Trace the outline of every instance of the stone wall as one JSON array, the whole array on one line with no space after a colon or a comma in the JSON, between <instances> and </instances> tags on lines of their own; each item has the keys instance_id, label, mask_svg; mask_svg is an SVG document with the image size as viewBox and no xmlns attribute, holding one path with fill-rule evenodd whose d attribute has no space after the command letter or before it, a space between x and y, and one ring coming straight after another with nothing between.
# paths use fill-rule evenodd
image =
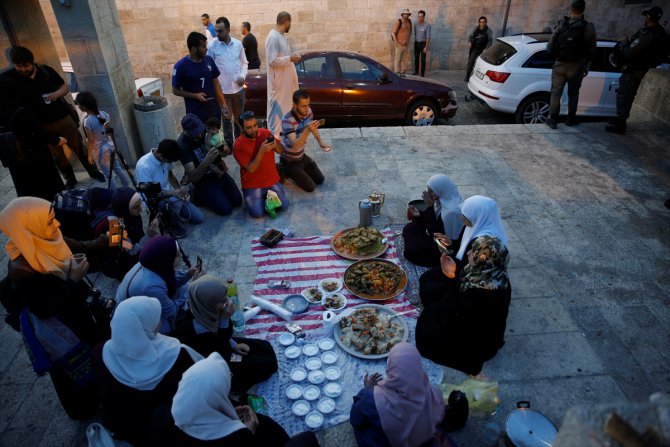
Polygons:
<instances>
[{"instance_id":1,"label":"stone wall","mask_svg":"<svg viewBox=\"0 0 670 447\"><path fill-rule=\"evenodd\" d=\"M661 126L670 129L670 71L666 70L653 69L648 71L643 79L636 96L631 110L630 121L655 126Z\"/></svg>"},{"instance_id":2,"label":"stone wall","mask_svg":"<svg viewBox=\"0 0 670 447\"><path fill-rule=\"evenodd\" d=\"M258 39L262 63L264 63L264 41L275 22L277 11L286 10L294 16L288 39L295 50L314 49L343 49L363 52L388 66L392 66L390 31L402 8L409 8L415 22L419 8L427 11L427 20L433 26L428 69L464 69L467 56L467 35L476 24L479 15L487 15L495 36L500 36L507 0L336 0L253 0L116 0L135 76L159 76L168 81L174 62L187 53L186 37L190 31L202 31L200 15L207 12L212 19L224 14L231 22L231 28L238 37L242 20L252 23L252 32ZM624 5L624 0L587 0L586 18L595 22L600 37L615 38L633 32L644 24L640 13L647 5ZM506 34L541 31L554 25L561 16L567 13L568 0L511 0ZM670 14L670 0L654 2Z\"/></svg>"}]
</instances>

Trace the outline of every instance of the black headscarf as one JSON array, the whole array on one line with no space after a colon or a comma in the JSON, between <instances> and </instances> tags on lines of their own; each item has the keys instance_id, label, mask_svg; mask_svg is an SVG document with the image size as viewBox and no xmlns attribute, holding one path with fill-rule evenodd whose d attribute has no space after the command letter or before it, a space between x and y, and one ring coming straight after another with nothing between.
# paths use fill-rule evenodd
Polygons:
<instances>
[{"instance_id":1,"label":"black headscarf","mask_svg":"<svg viewBox=\"0 0 670 447\"><path fill-rule=\"evenodd\" d=\"M111 207L114 215L120 218L123 218L128 236L132 243L137 243L145 234L143 228L142 218L139 216L132 216L129 211L129 205L132 198L136 193L136 191L129 187L121 187L114 190L111 199Z\"/></svg>"}]
</instances>

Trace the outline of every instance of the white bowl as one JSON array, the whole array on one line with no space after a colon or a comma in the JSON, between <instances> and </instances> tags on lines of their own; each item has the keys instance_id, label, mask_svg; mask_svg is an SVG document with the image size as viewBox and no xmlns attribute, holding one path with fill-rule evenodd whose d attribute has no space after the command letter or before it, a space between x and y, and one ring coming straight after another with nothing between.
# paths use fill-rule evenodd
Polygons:
<instances>
[{"instance_id":1,"label":"white bowl","mask_svg":"<svg viewBox=\"0 0 670 447\"><path fill-rule=\"evenodd\" d=\"M319 288L327 294L337 292L341 290L343 286L342 280L335 278L327 278L323 279L319 282Z\"/></svg>"},{"instance_id":2,"label":"white bowl","mask_svg":"<svg viewBox=\"0 0 670 447\"><path fill-rule=\"evenodd\" d=\"M316 344L310 343L311 344L307 344L302 347L302 352L307 356L314 356L318 354L319 350L318 346Z\"/></svg>"},{"instance_id":3,"label":"white bowl","mask_svg":"<svg viewBox=\"0 0 670 447\"><path fill-rule=\"evenodd\" d=\"M323 297L321 304L325 310L337 311L341 310L345 308L347 303L347 298L342 293L336 292L327 295ZM330 300L332 303L333 299L339 305L333 304L328 304Z\"/></svg>"},{"instance_id":4,"label":"white bowl","mask_svg":"<svg viewBox=\"0 0 670 447\"><path fill-rule=\"evenodd\" d=\"M286 392L287 397L292 400L300 399L302 396L303 392L303 388L299 385L295 384L292 384L287 387L285 392Z\"/></svg>"},{"instance_id":5,"label":"white bowl","mask_svg":"<svg viewBox=\"0 0 670 447\"><path fill-rule=\"evenodd\" d=\"M320 388L314 385L307 385L307 386L303 388L303 396L305 400L311 401L315 400L319 398L321 394Z\"/></svg>"},{"instance_id":6,"label":"white bowl","mask_svg":"<svg viewBox=\"0 0 670 447\"><path fill-rule=\"evenodd\" d=\"M304 381L307 377L307 372L304 368L300 367L296 367L291 370L290 375L291 379L296 382Z\"/></svg>"},{"instance_id":7,"label":"white bowl","mask_svg":"<svg viewBox=\"0 0 670 447\"><path fill-rule=\"evenodd\" d=\"M300 416L305 416L310 410L310 403L304 400L298 400L293 403L292 407L292 411L295 415Z\"/></svg>"},{"instance_id":8,"label":"white bowl","mask_svg":"<svg viewBox=\"0 0 670 447\"><path fill-rule=\"evenodd\" d=\"M323 371L319 370L313 370L315 371L311 371L308 375L308 379L310 383L318 385L319 384L323 383L325 380L325 375Z\"/></svg>"},{"instance_id":9,"label":"white bowl","mask_svg":"<svg viewBox=\"0 0 670 447\"><path fill-rule=\"evenodd\" d=\"M324 417L320 412L316 411L310 411L305 417L305 422L308 427L313 429L317 429L322 425L324 421Z\"/></svg>"},{"instance_id":10,"label":"white bowl","mask_svg":"<svg viewBox=\"0 0 670 447\"><path fill-rule=\"evenodd\" d=\"M337 353L333 351L326 351L328 352L324 352L321 356L321 360L323 364L330 365L336 363L337 359Z\"/></svg>"},{"instance_id":11,"label":"white bowl","mask_svg":"<svg viewBox=\"0 0 670 447\"><path fill-rule=\"evenodd\" d=\"M320 412L324 414L328 414L334 411L336 407L336 404L334 400L330 398L326 397L319 400L318 405L317 403L317 408Z\"/></svg>"},{"instance_id":12,"label":"white bowl","mask_svg":"<svg viewBox=\"0 0 670 447\"><path fill-rule=\"evenodd\" d=\"M328 351L334 347L335 343L332 339L328 338L323 338L317 342L317 344L320 349L324 351Z\"/></svg>"},{"instance_id":13,"label":"white bowl","mask_svg":"<svg viewBox=\"0 0 670 447\"><path fill-rule=\"evenodd\" d=\"M301 291L301 295L311 304L316 304L321 303L322 298L325 294L322 290L317 287L311 287Z\"/></svg>"},{"instance_id":14,"label":"white bowl","mask_svg":"<svg viewBox=\"0 0 670 447\"><path fill-rule=\"evenodd\" d=\"M340 384L336 382L328 382L324 387L324 393L327 397L334 398L338 397L342 392L342 388ZM304 389L303 392L304 394Z\"/></svg>"},{"instance_id":15,"label":"white bowl","mask_svg":"<svg viewBox=\"0 0 670 447\"><path fill-rule=\"evenodd\" d=\"M278 340L280 344L284 346L288 346L294 343L295 339L295 337L292 333L286 332L279 336Z\"/></svg>"},{"instance_id":16,"label":"white bowl","mask_svg":"<svg viewBox=\"0 0 670 447\"><path fill-rule=\"evenodd\" d=\"M284 355L289 359L294 359L300 356L301 352L301 351L300 347L296 346L293 345L286 348L285 352L284 350Z\"/></svg>"},{"instance_id":17,"label":"white bowl","mask_svg":"<svg viewBox=\"0 0 670 447\"><path fill-rule=\"evenodd\" d=\"M326 368L325 368L324 372L326 379L331 380L336 380L340 378L342 374L341 370L339 367L335 366L330 366Z\"/></svg>"},{"instance_id":18,"label":"white bowl","mask_svg":"<svg viewBox=\"0 0 670 447\"><path fill-rule=\"evenodd\" d=\"M309 370L311 371L320 369L322 365L322 361L319 358L315 357L311 357L310 359L309 357L305 363L305 367Z\"/></svg>"}]
</instances>

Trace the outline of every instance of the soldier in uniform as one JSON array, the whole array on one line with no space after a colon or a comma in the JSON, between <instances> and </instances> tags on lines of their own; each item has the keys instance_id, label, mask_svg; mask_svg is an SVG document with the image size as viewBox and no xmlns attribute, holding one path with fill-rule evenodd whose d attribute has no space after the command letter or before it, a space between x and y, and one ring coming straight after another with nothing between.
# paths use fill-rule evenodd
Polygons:
<instances>
[{"instance_id":1,"label":"soldier in uniform","mask_svg":"<svg viewBox=\"0 0 670 447\"><path fill-rule=\"evenodd\" d=\"M609 125L605 126L605 131L623 135L626 130L626 121L629 116L633 101L642 80L648 70L658 65L667 50L663 48L667 38L664 29L659 23L664 11L659 7L653 7L642 12L645 17L644 27L639 30L631 39L626 38L618 44L623 72L620 78L616 101L617 111L617 118L609 120Z\"/></svg>"},{"instance_id":2,"label":"soldier in uniform","mask_svg":"<svg viewBox=\"0 0 670 447\"><path fill-rule=\"evenodd\" d=\"M576 116L582 79L587 75L596 50L597 39L594 25L584 19L585 2L581 0L572 0L569 11L569 17L565 17L555 29L546 49L557 58L552 69L552 81L549 116L545 124L556 130L558 117L560 110L560 102L566 82L568 85L568 115L565 125L570 126L577 125Z\"/></svg>"}]
</instances>

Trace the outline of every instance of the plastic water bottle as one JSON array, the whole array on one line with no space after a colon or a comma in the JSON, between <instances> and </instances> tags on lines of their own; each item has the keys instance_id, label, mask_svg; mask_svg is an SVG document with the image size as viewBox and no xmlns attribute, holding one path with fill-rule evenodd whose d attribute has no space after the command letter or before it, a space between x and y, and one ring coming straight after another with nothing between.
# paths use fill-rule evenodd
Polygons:
<instances>
[{"instance_id":1,"label":"plastic water bottle","mask_svg":"<svg viewBox=\"0 0 670 447\"><path fill-rule=\"evenodd\" d=\"M359 211L360 215L359 224L361 226L372 226L372 208L369 199L365 199L359 202Z\"/></svg>"},{"instance_id":2,"label":"plastic water bottle","mask_svg":"<svg viewBox=\"0 0 670 447\"><path fill-rule=\"evenodd\" d=\"M233 302L235 310L231 317L231 321L233 325L233 330L235 334L239 335L243 335L245 332L246 326L243 312L240 305L239 298L237 294L237 287L232 278L227 278L227 295Z\"/></svg>"}]
</instances>

